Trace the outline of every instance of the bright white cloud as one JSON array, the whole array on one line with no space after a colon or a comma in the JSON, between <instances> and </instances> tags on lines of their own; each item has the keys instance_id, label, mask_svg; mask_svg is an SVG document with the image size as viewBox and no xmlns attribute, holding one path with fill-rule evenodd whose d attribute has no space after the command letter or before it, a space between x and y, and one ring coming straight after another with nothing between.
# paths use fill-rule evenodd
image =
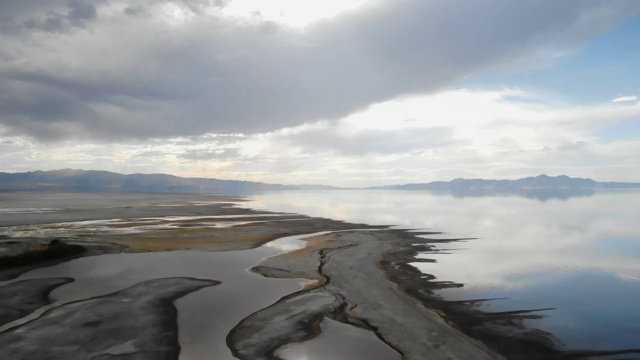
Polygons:
<instances>
[{"instance_id":1,"label":"bright white cloud","mask_svg":"<svg viewBox=\"0 0 640 360\"><path fill-rule=\"evenodd\" d=\"M354 9L371 0L339 0L311 1L289 0L232 0L223 10L224 15L235 16L246 19L250 19L255 18L278 22L291 26L302 27L310 24L316 21L332 17L344 12Z\"/></svg>"},{"instance_id":2,"label":"bright white cloud","mask_svg":"<svg viewBox=\"0 0 640 360\"><path fill-rule=\"evenodd\" d=\"M635 96L626 96L618 97L612 100L612 102L616 103L617 102L630 102L638 100L638 97L634 95Z\"/></svg>"}]
</instances>

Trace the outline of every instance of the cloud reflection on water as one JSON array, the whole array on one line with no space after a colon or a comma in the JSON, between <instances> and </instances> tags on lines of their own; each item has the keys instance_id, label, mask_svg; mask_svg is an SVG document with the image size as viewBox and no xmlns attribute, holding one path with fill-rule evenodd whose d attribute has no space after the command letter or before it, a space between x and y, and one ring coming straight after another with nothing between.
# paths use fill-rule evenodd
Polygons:
<instances>
[{"instance_id":1,"label":"cloud reflection on water","mask_svg":"<svg viewBox=\"0 0 640 360\"><path fill-rule=\"evenodd\" d=\"M638 254L640 231L637 221L640 216L640 192L599 193L591 197L541 202L521 197L475 197L457 198L412 191L331 191L327 192L281 192L258 195L249 206L364 223L395 225L402 228L425 229L447 233L438 237L467 237L478 238L456 243L438 245L442 249L454 249L455 256L444 254L425 254L420 257L437 259L437 265L424 263L416 265L444 279L461 282L470 287L491 284L515 288L527 285L516 275L552 271L560 273L581 270L596 270L627 278L640 279L640 261Z\"/></svg>"},{"instance_id":2,"label":"cloud reflection on water","mask_svg":"<svg viewBox=\"0 0 640 360\"><path fill-rule=\"evenodd\" d=\"M267 193L256 196L249 206L364 223L396 225L403 228L422 229L446 232L436 238L461 237L476 238L459 242L438 244L444 253L422 253L421 258L435 259L437 263L415 263L416 267L443 280L463 283L465 288L442 291L443 296L453 299L500 297L511 298L485 305L492 311L550 307L557 307L549 318L535 324L558 334L569 347L596 346L602 348L640 346L629 339L638 338L640 329L634 319L640 319L640 310L630 305L628 299L637 299L640 285L640 192L597 192L591 197L540 200L514 196L476 197L457 197L418 191L357 191L296 192ZM599 330L590 329L589 322L597 323ZM597 346L590 343L597 336L599 340Z\"/></svg>"}]
</instances>

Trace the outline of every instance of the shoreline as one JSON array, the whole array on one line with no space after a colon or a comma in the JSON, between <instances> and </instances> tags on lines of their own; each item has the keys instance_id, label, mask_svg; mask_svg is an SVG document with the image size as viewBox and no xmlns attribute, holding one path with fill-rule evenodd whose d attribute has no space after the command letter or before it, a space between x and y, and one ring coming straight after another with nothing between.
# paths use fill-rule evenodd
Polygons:
<instances>
[{"instance_id":1,"label":"shoreline","mask_svg":"<svg viewBox=\"0 0 640 360\"><path fill-rule=\"evenodd\" d=\"M109 209L98 219L86 219L91 214L100 213L104 208L88 212L69 211L56 219L66 219L63 224L46 220L48 214L41 214L43 225L19 225L34 230L46 230L39 235L47 237L56 232L64 234L63 239L74 243L97 244L115 253L141 251L171 254L171 250L186 250L224 254L228 251L244 251L258 249L287 236L301 237L320 232L327 234L302 239L305 247L281 252L253 266L253 271L266 277L295 279L308 282L299 289L261 310L249 314L232 329L228 329L227 343L235 355L241 358L276 358L278 350L287 344L313 338L321 331L320 323L325 318L372 332L382 341L403 355L403 359L417 359L428 353L436 359L474 358L481 359L497 359L502 358L525 359L543 355L547 358L581 358L599 355L604 352L564 352L559 350L552 335L525 326L523 320L538 317L534 309L504 313L486 313L477 309L477 303L485 300L446 301L435 294L437 289L462 285L430 278L408 263L417 261L415 254L432 249L433 243L457 241L454 239L427 239L417 236L434 234L344 222L328 219L245 209L239 204L232 206L223 198L215 197L216 203L157 206L151 204L136 207L124 206ZM272 319L294 313L303 314L294 321L280 326L278 331L260 326L255 318ZM262 344L258 352L254 349L248 352L247 343L256 340ZM257 336L261 331L265 334L279 333L279 337ZM39 231L27 232L25 239L32 239ZM21 240L5 236L3 242ZM81 224L73 221L73 216L79 216ZM86 255L99 255L92 251Z\"/></svg>"},{"instance_id":2,"label":"shoreline","mask_svg":"<svg viewBox=\"0 0 640 360\"><path fill-rule=\"evenodd\" d=\"M326 279L316 287L293 294L260 313L254 314L238 325L229 335L228 341L241 359L270 358L277 349L285 344L280 343L283 337L292 341L314 335L296 326L323 317L372 331L383 341L400 353L403 359L421 359L427 354L434 359L499 359L503 358L482 344L468 337L442 321L438 315L397 291L394 285L385 280L385 275L378 266L385 253L393 249L395 240L394 230L337 232L322 236L322 240L327 246L314 249L296 259L284 254L267 259L253 270L267 277L298 277L301 271L310 277L322 277ZM281 316L287 313L303 313L307 315L275 331L264 319ZM243 354L248 342L252 344L251 353ZM269 333L287 334L275 339L269 337ZM264 349L256 354L256 347Z\"/></svg>"}]
</instances>

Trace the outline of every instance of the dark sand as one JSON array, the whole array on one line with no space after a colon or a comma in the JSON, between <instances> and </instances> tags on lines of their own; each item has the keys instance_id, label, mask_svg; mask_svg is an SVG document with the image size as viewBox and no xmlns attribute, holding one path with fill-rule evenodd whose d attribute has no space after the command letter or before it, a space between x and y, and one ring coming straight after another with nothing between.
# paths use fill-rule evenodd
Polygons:
<instances>
[{"instance_id":1,"label":"dark sand","mask_svg":"<svg viewBox=\"0 0 640 360\"><path fill-rule=\"evenodd\" d=\"M155 359L174 359L178 356L180 348L177 339L177 329L175 325L177 313L173 304L174 300L203 287L219 285L218 281L183 278L168 278L146 281L122 291L107 295L65 304L48 311L37 318L21 326L0 333L0 358L20 360L45 359Z\"/></svg>"},{"instance_id":2,"label":"dark sand","mask_svg":"<svg viewBox=\"0 0 640 360\"><path fill-rule=\"evenodd\" d=\"M446 323L442 318L399 291L396 285L388 280L379 265L386 253L394 249L394 242L401 241L392 231L345 231L322 236L307 249L298 250L295 255L285 254L267 259L254 270L266 276L277 277L300 276L322 278L317 287L288 296L272 306L252 315L239 324L229 335L229 345L241 359L271 358L277 349L289 343L309 339L316 335L317 328L313 326L325 317L375 332L379 337L402 354L403 359L423 359L427 353L431 359L495 359L501 357L480 343L466 336Z\"/></svg>"}]
</instances>

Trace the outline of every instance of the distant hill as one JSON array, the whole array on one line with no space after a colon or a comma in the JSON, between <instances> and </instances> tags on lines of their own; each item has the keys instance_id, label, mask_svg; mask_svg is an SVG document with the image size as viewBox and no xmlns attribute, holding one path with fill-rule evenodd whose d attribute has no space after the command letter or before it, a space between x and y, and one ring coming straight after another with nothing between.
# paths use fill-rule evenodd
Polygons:
<instances>
[{"instance_id":1,"label":"distant hill","mask_svg":"<svg viewBox=\"0 0 640 360\"><path fill-rule=\"evenodd\" d=\"M57 191L80 192L137 192L234 194L247 194L271 190L335 190L344 188L320 185L286 185L255 182L206 178L184 178L166 174L132 174L128 175L105 171L90 171L70 169L39 171L20 173L0 173L0 191ZM589 179L560 176L553 177L545 175L514 180L455 179L450 181L441 181L365 188L367 189L424 190L450 194L461 197L507 194L544 199L592 195L598 189L621 189L640 188L640 183L600 182Z\"/></svg>"},{"instance_id":2,"label":"distant hill","mask_svg":"<svg viewBox=\"0 0 640 360\"><path fill-rule=\"evenodd\" d=\"M606 189L625 189L640 188L640 183L608 182L599 182L585 178L572 178L564 175L552 177L543 174L535 177L528 177L515 180L500 180L466 179L458 178L447 182L443 181L374 187L368 189L424 190L450 193L456 196L479 196L501 194L511 194L542 199L555 198L565 198L577 196L590 196L597 190Z\"/></svg>"},{"instance_id":3,"label":"distant hill","mask_svg":"<svg viewBox=\"0 0 640 360\"><path fill-rule=\"evenodd\" d=\"M164 174L134 174L128 175L105 171L91 171L68 169L63 170L39 171L20 173L0 173L0 191L59 191L82 192L150 192L185 193L242 194L270 190L329 190L338 188L320 185L284 185L256 182L202 178L185 178Z\"/></svg>"}]
</instances>

